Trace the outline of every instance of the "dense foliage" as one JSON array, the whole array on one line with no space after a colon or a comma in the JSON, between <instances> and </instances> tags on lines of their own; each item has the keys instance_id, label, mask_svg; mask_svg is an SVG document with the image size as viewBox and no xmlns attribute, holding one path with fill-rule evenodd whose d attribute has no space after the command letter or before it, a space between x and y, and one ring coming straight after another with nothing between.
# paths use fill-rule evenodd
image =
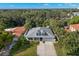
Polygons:
<instances>
[{"instance_id":1,"label":"dense foliage","mask_svg":"<svg viewBox=\"0 0 79 59\"><path fill-rule=\"evenodd\" d=\"M64 9L60 10L61 9L57 10L50 10L52 9L49 10L45 9L37 10L33 10L29 9L31 10L0 10L0 29L8 28L17 26L21 26L25 25L27 27L28 25L28 28L39 26L44 26L42 25L46 19L51 19L52 18L58 20L60 20L62 17L62 19L68 17L67 14L67 13L71 11L69 10L62 10ZM29 26L29 24L30 24L30 25Z\"/></svg>"},{"instance_id":2,"label":"dense foliage","mask_svg":"<svg viewBox=\"0 0 79 59\"><path fill-rule=\"evenodd\" d=\"M75 24L79 23L79 16L76 16L71 19L67 21L69 22L67 23L71 24Z\"/></svg>"},{"instance_id":3,"label":"dense foliage","mask_svg":"<svg viewBox=\"0 0 79 59\"><path fill-rule=\"evenodd\" d=\"M2 31L0 31L0 51L3 47L4 49L7 45L11 44L13 38L9 33Z\"/></svg>"}]
</instances>

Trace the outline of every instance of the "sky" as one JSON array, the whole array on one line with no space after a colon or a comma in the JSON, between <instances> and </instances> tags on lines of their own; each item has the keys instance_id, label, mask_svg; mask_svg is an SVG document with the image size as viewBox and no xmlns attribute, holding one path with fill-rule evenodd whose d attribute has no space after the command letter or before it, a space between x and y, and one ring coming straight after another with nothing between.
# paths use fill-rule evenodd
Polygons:
<instances>
[{"instance_id":1,"label":"sky","mask_svg":"<svg viewBox=\"0 0 79 59\"><path fill-rule=\"evenodd\" d=\"M48 9L61 8L78 8L79 10L79 3L0 3L0 9Z\"/></svg>"}]
</instances>

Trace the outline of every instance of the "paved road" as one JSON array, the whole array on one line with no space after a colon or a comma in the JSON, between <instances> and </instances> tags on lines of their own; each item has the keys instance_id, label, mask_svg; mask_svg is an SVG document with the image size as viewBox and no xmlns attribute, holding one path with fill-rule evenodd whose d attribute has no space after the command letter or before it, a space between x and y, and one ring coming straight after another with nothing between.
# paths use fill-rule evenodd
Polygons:
<instances>
[{"instance_id":1,"label":"paved road","mask_svg":"<svg viewBox=\"0 0 79 59\"><path fill-rule=\"evenodd\" d=\"M40 42L40 43L37 47L37 54L40 56L56 56L56 52L54 46L52 42L46 42L44 43Z\"/></svg>"}]
</instances>

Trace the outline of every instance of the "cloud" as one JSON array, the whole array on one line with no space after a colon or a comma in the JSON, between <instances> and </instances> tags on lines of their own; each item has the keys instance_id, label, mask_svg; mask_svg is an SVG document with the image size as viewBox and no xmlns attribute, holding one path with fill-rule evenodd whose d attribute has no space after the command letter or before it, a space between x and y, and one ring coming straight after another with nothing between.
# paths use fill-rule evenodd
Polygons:
<instances>
[{"instance_id":1,"label":"cloud","mask_svg":"<svg viewBox=\"0 0 79 59\"><path fill-rule=\"evenodd\" d=\"M43 4L44 6L48 6L50 4L45 3L47 4Z\"/></svg>"},{"instance_id":2,"label":"cloud","mask_svg":"<svg viewBox=\"0 0 79 59\"><path fill-rule=\"evenodd\" d=\"M75 7L78 5L76 4L70 4L70 6Z\"/></svg>"},{"instance_id":3,"label":"cloud","mask_svg":"<svg viewBox=\"0 0 79 59\"><path fill-rule=\"evenodd\" d=\"M57 6L64 6L61 4L57 4Z\"/></svg>"},{"instance_id":4,"label":"cloud","mask_svg":"<svg viewBox=\"0 0 79 59\"><path fill-rule=\"evenodd\" d=\"M73 7L77 7L79 5L75 3L70 3L66 5Z\"/></svg>"}]
</instances>

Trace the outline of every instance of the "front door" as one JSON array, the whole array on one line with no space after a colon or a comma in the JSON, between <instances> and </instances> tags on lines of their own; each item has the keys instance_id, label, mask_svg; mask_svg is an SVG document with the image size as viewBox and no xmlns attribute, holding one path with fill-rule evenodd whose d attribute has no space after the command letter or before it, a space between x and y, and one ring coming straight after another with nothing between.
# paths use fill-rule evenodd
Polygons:
<instances>
[{"instance_id":1,"label":"front door","mask_svg":"<svg viewBox=\"0 0 79 59\"><path fill-rule=\"evenodd\" d=\"M40 38L40 41L43 41L43 38Z\"/></svg>"}]
</instances>

